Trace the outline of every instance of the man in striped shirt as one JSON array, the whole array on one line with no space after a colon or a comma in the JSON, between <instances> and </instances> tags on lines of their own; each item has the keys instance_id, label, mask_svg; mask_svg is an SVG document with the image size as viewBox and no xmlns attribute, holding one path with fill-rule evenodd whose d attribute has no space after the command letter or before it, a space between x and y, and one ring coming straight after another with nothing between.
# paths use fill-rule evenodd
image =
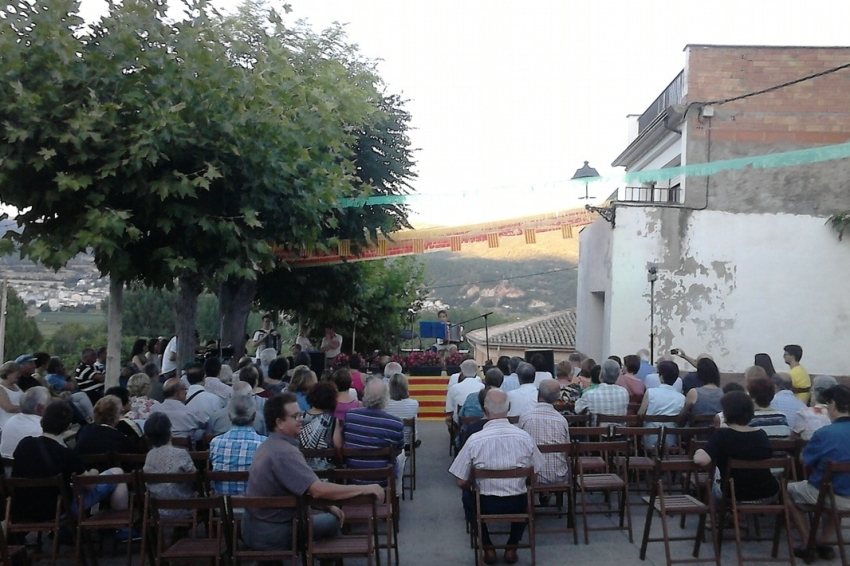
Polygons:
<instances>
[{"instance_id":1,"label":"man in striped shirt","mask_svg":"<svg viewBox=\"0 0 850 566\"><path fill-rule=\"evenodd\" d=\"M357 449L377 449L391 447L395 456L396 473L400 474L404 466L404 427L403 420L384 411L389 398L387 385L381 378L370 378L364 386L363 407L347 411L343 429L344 448ZM378 468L386 466L388 462L384 459L367 457L347 458L347 467L358 469Z\"/></svg>"},{"instance_id":2,"label":"man in striped shirt","mask_svg":"<svg viewBox=\"0 0 850 566\"><path fill-rule=\"evenodd\" d=\"M462 499L467 520L475 522L475 501L469 489L473 469L505 470L516 468L528 468L541 469L545 467L543 458L534 441L528 433L510 424L507 418L509 402L506 393L498 389L491 389L485 398L484 408L488 421L480 431L469 438L449 469L450 473L456 477L457 484L463 491ZM526 512L526 484L523 478L489 479L480 481L476 487L480 491L481 513L486 514L521 513ZM481 536L485 548L484 563L494 564L497 558L486 525L482 525ZM521 539L525 528L524 521L511 524L507 545L517 545ZM516 549L510 548L505 551L504 558L507 563L514 563L518 561Z\"/></svg>"}]
</instances>

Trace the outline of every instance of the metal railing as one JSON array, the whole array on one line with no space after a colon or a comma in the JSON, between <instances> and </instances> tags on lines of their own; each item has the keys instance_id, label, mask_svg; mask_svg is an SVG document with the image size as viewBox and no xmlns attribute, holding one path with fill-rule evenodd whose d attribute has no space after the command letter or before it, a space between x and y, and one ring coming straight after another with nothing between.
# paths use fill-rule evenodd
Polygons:
<instances>
[{"instance_id":1,"label":"metal railing","mask_svg":"<svg viewBox=\"0 0 850 566\"><path fill-rule=\"evenodd\" d=\"M684 85L684 72L682 70L638 119L638 133L643 132L645 128L649 126L656 117L672 105L680 103L683 99Z\"/></svg>"},{"instance_id":2,"label":"metal railing","mask_svg":"<svg viewBox=\"0 0 850 566\"><path fill-rule=\"evenodd\" d=\"M669 188L647 187L642 186L634 187L626 187L620 190L618 196L618 200L625 202L639 202L663 204L681 204L682 200L682 189L679 185Z\"/></svg>"}]
</instances>

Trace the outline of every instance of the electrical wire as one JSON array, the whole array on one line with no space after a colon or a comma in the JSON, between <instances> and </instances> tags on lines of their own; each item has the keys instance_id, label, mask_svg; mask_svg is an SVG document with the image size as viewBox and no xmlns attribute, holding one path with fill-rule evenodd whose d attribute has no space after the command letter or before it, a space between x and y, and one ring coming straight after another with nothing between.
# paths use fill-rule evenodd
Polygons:
<instances>
[{"instance_id":1,"label":"electrical wire","mask_svg":"<svg viewBox=\"0 0 850 566\"><path fill-rule=\"evenodd\" d=\"M576 269L576 266L572 266L567 268L562 268L541 272L510 277L473 282L469 282L436 286L431 286L430 289L440 289L445 288L460 287L468 285L477 285L486 283L499 282L531 277L567 271Z\"/></svg>"}]
</instances>

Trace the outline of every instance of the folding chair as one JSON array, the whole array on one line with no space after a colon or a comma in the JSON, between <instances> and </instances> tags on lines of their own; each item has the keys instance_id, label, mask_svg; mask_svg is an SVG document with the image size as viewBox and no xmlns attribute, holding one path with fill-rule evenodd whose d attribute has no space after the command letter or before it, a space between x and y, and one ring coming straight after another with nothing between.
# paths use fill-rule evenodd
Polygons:
<instances>
[{"instance_id":1,"label":"folding chair","mask_svg":"<svg viewBox=\"0 0 850 566\"><path fill-rule=\"evenodd\" d=\"M151 514L151 519L156 526L155 564L159 566L163 563L211 561L217 566L232 552L229 541L224 535L227 518L225 504L222 496L187 499L159 499L148 494L146 501ZM188 536L179 539L167 546L165 542L165 529L170 528L188 528ZM204 526L205 538L198 537L197 526ZM165 514L169 512L189 511L189 515L177 514Z\"/></svg>"},{"instance_id":2,"label":"folding chair","mask_svg":"<svg viewBox=\"0 0 850 566\"><path fill-rule=\"evenodd\" d=\"M610 431L609 427L596 426L594 427L569 427L570 437L573 442L577 441L582 442L598 442L609 435ZM598 470L603 470L607 469L607 462L602 458L598 456L582 455L577 456L584 466L585 470L595 469Z\"/></svg>"},{"instance_id":3,"label":"folding chair","mask_svg":"<svg viewBox=\"0 0 850 566\"><path fill-rule=\"evenodd\" d=\"M405 499L405 490L409 490L411 501L413 498L413 492L416 488L416 418L408 418L404 420L405 431L409 431L409 443L405 446L406 460L406 470L402 476L402 499Z\"/></svg>"},{"instance_id":4,"label":"folding chair","mask_svg":"<svg viewBox=\"0 0 850 566\"><path fill-rule=\"evenodd\" d=\"M191 458L196 468L200 471L211 469L210 459L210 455L208 450L206 451L189 451L190 458Z\"/></svg>"},{"instance_id":5,"label":"folding chair","mask_svg":"<svg viewBox=\"0 0 850 566\"><path fill-rule=\"evenodd\" d=\"M774 452L774 457L782 457L786 455L790 457L792 461L792 465L790 471L790 475L785 479L789 481L798 481L797 464L800 454L800 445L797 438L769 438L771 448Z\"/></svg>"},{"instance_id":6,"label":"folding chair","mask_svg":"<svg viewBox=\"0 0 850 566\"><path fill-rule=\"evenodd\" d=\"M728 498L733 516L734 528L739 566L743 566L744 562L782 562L786 560L777 558L780 534L783 522L786 528L786 536L789 555L787 559L793 566L795 562L792 536L790 530L790 515L789 502L785 496L787 479L790 475L792 464L790 457L786 457L752 461L729 460L725 477L728 478ZM735 494L734 481L733 475L735 470L766 470L771 471L779 468L784 469L784 477L778 478L780 486L777 502L756 502L738 501ZM743 553L740 520L740 515L772 515L776 517L771 558L757 557L744 557ZM748 540L760 540L754 538Z\"/></svg>"},{"instance_id":7,"label":"folding chair","mask_svg":"<svg viewBox=\"0 0 850 566\"><path fill-rule=\"evenodd\" d=\"M594 415L597 426L613 426L617 428L621 426L632 427L640 426L641 422L641 417L636 414L616 415L596 414Z\"/></svg>"},{"instance_id":8,"label":"folding chair","mask_svg":"<svg viewBox=\"0 0 850 566\"><path fill-rule=\"evenodd\" d=\"M227 522L230 528L230 548L232 548L232 557L236 566L240 566L243 560L251 562L279 561L284 562L290 559L293 566L297 564L299 559L298 532L299 519L302 515L302 507L299 499L293 496L259 497L235 496L228 496L226 500ZM274 550L253 550L249 548L242 542L241 529L241 521L233 513L234 509L290 509L294 511L292 522L292 534L288 549Z\"/></svg>"},{"instance_id":9,"label":"folding chair","mask_svg":"<svg viewBox=\"0 0 850 566\"><path fill-rule=\"evenodd\" d=\"M319 478L324 479L329 479L334 468L342 466L341 448L335 448L313 449L301 448L300 450L305 459ZM322 469L318 469L318 464L313 464L320 460L330 461L329 467Z\"/></svg>"},{"instance_id":10,"label":"folding chair","mask_svg":"<svg viewBox=\"0 0 850 566\"><path fill-rule=\"evenodd\" d=\"M817 502L812 517L809 536L806 547L807 554L806 561L807 565L813 560L817 542L817 530L823 514L831 515L836 536L836 543L839 549L841 564L848 564L843 536L841 530L842 520L850 515L850 511L844 511L836 509L836 504L833 477L837 474L850 474L850 462L837 462L827 461L825 470ZM829 498L829 507L825 504Z\"/></svg>"},{"instance_id":11,"label":"folding chair","mask_svg":"<svg viewBox=\"0 0 850 566\"><path fill-rule=\"evenodd\" d=\"M209 470L203 472L204 492L206 496L225 495L231 494L235 491L240 493L244 493L249 477L249 471L213 471ZM215 489L215 484L227 484L221 491ZM242 484L238 486L228 484ZM229 503L226 499L225 504Z\"/></svg>"},{"instance_id":12,"label":"folding chair","mask_svg":"<svg viewBox=\"0 0 850 566\"><path fill-rule=\"evenodd\" d=\"M133 472L143 469L146 459L146 454L124 454L120 453L115 455L115 461L117 466L122 468L126 472Z\"/></svg>"},{"instance_id":13,"label":"folding chair","mask_svg":"<svg viewBox=\"0 0 850 566\"><path fill-rule=\"evenodd\" d=\"M488 470L472 467L472 481L475 500L476 521L472 533L475 543L476 560L477 566L482 566L485 549L482 534L484 526L493 523L503 523L526 522L528 532L528 544L520 542L516 545L500 544L494 544L487 548L500 549L519 549L528 548L531 552L531 562L532 566L536 565L536 546L534 512L534 506L532 498L532 488L535 472L533 467L525 468L516 468L505 470ZM481 514L481 492L476 487L482 479L524 479L526 486L526 513Z\"/></svg>"},{"instance_id":14,"label":"folding chair","mask_svg":"<svg viewBox=\"0 0 850 566\"><path fill-rule=\"evenodd\" d=\"M178 447L184 448L190 451L192 450L192 441L190 437L184 436L172 436L171 441L172 445Z\"/></svg>"},{"instance_id":15,"label":"folding chair","mask_svg":"<svg viewBox=\"0 0 850 566\"><path fill-rule=\"evenodd\" d=\"M159 566L160 558L157 549L163 536L164 527L171 527L182 528L191 527L185 520L183 525L163 524L155 517L151 504L153 500L157 499L150 491L151 484L179 483L192 484L199 493L203 493L203 484L200 471L177 473L150 473L138 472L137 483L140 490L144 489L142 535L143 540L141 556L142 564L144 564L145 553L149 551L154 558L157 566ZM222 521L226 514L222 513L218 518ZM189 501L188 499L173 500L181 502ZM198 511L191 515L197 517ZM159 501L171 501L169 500L159 499Z\"/></svg>"},{"instance_id":16,"label":"folding chair","mask_svg":"<svg viewBox=\"0 0 850 566\"><path fill-rule=\"evenodd\" d=\"M621 441L579 442L577 447L578 473L576 478L577 488L581 494L581 509L583 521L585 544L589 544L589 530L627 530L629 535L629 541L633 543L633 537L628 487L629 443L626 439ZM610 514L611 510L609 506L603 509L593 510L587 496L591 492L602 492L608 495L615 492L619 495L619 526L609 527L597 527L590 529L588 519L588 514ZM594 465L589 469L584 463L582 458L590 454L599 454L599 456L590 456L601 458L605 463L605 468L601 471ZM621 467L617 468L614 463L617 456L622 457Z\"/></svg>"},{"instance_id":17,"label":"folding chair","mask_svg":"<svg viewBox=\"0 0 850 566\"><path fill-rule=\"evenodd\" d=\"M665 490L662 476L677 473L686 475L697 474L704 470L692 461L680 460L656 460L653 477L653 488L650 495L643 498L648 504L647 512L640 552L640 559L645 561L648 542L664 542L667 565L683 563L713 562L720 566L716 512L711 487L713 480L713 467L709 468L709 473L704 476L706 500L704 501L690 495L668 495ZM699 515L699 523L694 537L684 536L670 537L667 517L677 515ZM670 542L694 539L692 558L682 559L674 559L671 554ZM700 546L704 537L707 517L709 517L714 554L714 558L699 558ZM655 513L660 514L663 537L650 538L652 520Z\"/></svg>"},{"instance_id":18,"label":"folding chair","mask_svg":"<svg viewBox=\"0 0 850 566\"><path fill-rule=\"evenodd\" d=\"M567 461L569 472L567 480L563 482L543 484L535 481L532 485L531 492L532 504L537 500L536 496L540 494L555 494L556 498L554 506L540 504L535 507L535 520L545 517L554 517L560 519L566 514L567 518L564 528L549 528L544 530L538 524L535 529L536 534L544 534L572 531L575 546L578 544L578 535L575 517L574 477L575 463L575 444L569 444L560 444L538 445L538 448L543 455L562 453ZM565 513L563 509L565 503L567 508Z\"/></svg>"},{"instance_id":19,"label":"folding chair","mask_svg":"<svg viewBox=\"0 0 850 566\"><path fill-rule=\"evenodd\" d=\"M456 455L456 439L459 432L457 423L454 420L454 413L450 412L445 412L445 417L447 425L449 436L449 457Z\"/></svg>"},{"instance_id":20,"label":"folding chair","mask_svg":"<svg viewBox=\"0 0 850 566\"><path fill-rule=\"evenodd\" d=\"M368 566L372 566L376 550L374 543L375 537L374 532L376 527L373 519L366 520L366 535L344 535L318 541L313 541L314 529L314 516L307 511L307 534L306 539L307 549L306 556L308 565L313 566L316 559L342 559L350 557L363 557L367 559ZM366 506L372 508L369 514L373 517L377 514L376 505L376 498L372 493L342 500L332 501L305 496L305 506L308 510L312 507L325 508L331 505L342 505L351 507Z\"/></svg>"},{"instance_id":21,"label":"folding chair","mask_svg":"<svg viewBox=\"0 0 850 566\"><path fill-rule=\"evenodd\" d=\"M8 545L5 535L0 534L0 563L6 565L21 564L25 566L29 566L31 561L26 551L25 545Z\"/></svg>"},{"instance_id":22,"label":"folding chair","mask_svg":"<svg viewBox=\"0 0 850 566\"><path fill-rule=\"evenodd\" d=\"M87 469L97 469L100 473L114 466L114 455L110 452L105 454L90 454L80 455Z\"/></svg>"},{"instance_id":23,"label":"folding chair","mask_svg":"<svg viewBox=\"0 0 850 566\"><path fill-rule=\"evenodd\" d=\"M571 428L574 426L589 426L591 419L591 415L586 413L582 414L568 414L562 415L568 423Z\"/></svg>"},{"instance_id":24,"label":"folding chair","mask_svg":"<svg viewBox=\"0 0 850 566\"><path fill-rule=\"evenodd\" d=\"M32 532L38 532L38 550L41 550L41 537L43 533L53 532L53 538L50 553L46 554L40 552L33 554L30 558L35 561L44 556L49 556L54 566L59 555L60 533L60 528L65 527L70 528L73 523L66 486L62 474L43 478L3 478L4 491L6 495L6 537L17 533L26 534ZM37 491L56 492L55 505L52 516L43 518L30 516L27 507L29 498ZM73 556L74 552L69 552L66 556Z\"/></svg>"},{"instance_id":25,"label":"folding chair","mask_svg":"<svg viewBox=\"0 0 850 566\"><path fill-rule=\"evenodd\" d=\"M646 475L648 487L647 492L651 492L653 488L651 475L656 466L655 457L658 453L658 449L662 431L660 427L618 427L615 431L630 443L630 453L628 463L629 476L633 476L635 490L640 484L640 476L642 472ZM651 447L646 447L646 439L651 436L655 436L655 443ZM616 466L621 467L625 465L622 457L617 457L614 462Z\"/></svg>"},{"instance_id":26,"label":"folding chair","mask_svg":"<svg viewBox=\"0 0 850 566\"><path fill-rule=\"evenodd\" d=\"M381 468L363 469L354 469L340 468L333 470L331 477L334 482L346 484L353 482L360 483L372 483L385 484L385 499L383 503L376 503L374 517L371 513L372 505L362 505L356 506L348 503L340 506L345 514L348 523L364 523L371 519L375 522L374 529L375 546L376 550L386 547L387 557L387 566L391 564L392 553L395 557L396 564L399 564L398 523L397 516L398 512L397 501L398 497L395 488L395 471L392 464ZM384 523L384 541L382 545L380 538L381 533L378 527L380 523Z\"/></svg>"},{"instance_id":27,"label":"folding chair","mask_svg":"<svg viewBox=\"0 0 850 566\"><path fill-rule=\"evenodd\" d=\"M77 475L72 476L73 495L77 505L77 513L75 556L75 566L80 566L85 560L83 546L84 538L93 564L97 566L97 554L94 549L90 532L108 529L126 529L129 536L127 543L127 562L128 566L132 565L132 529L138 517L136 479L136 475L131 473L124 474L100 475L97 476ZM127 484L130 495L127 509L112 509L103 504L100 509L93 513L84 507L85 494L95 486L104 484L112 485Z\"/></svg>"}]
</instances>

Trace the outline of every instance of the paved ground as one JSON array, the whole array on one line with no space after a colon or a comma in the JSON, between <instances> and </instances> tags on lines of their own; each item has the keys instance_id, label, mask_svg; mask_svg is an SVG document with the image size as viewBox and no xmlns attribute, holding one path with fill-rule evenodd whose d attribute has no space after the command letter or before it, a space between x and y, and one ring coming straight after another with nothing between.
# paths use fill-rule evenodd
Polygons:
<instances>
[{"instance_id":1,"label":"paved ground","mask_svg":"<svg viewBox=\"0 0 850 566\"><path fill-rule=\"evenodd\" d=\"M418 484L413 500L402 501L400 544L402 566L429 566L441 564L474 564L474 553L469 547L460 500L460 491L447 471L451 461L448 452L448 437L443 422L421 422L419 432L423 443L417 454L418 468ZM574 547L571 534L539 535L537 541L537 563L542 565L569 564L618 565L635 564L666 565L662 543L650 544L647 560L643 563L639 560L639 544L646 514L646 507L637 504L640 498L635 495L632 515L635 543L630 543L625 531L590 532L590 545L584 545L580 530L580 544ZM769 543L746 543L746 556L769 557ZM737 562L734 539L723 544L722 564L733 564ZM673 552L674 559L690 557L690 543L677 543ZM118 566L126 563L122 557L112 557L111 552L101 558L99 564L106 566ZM520 565L531 564L528 550L520 552ZM653 535L660 535L660 521L653 521ZM597 524L612 521L602 515L593 518ZM710 545L706 545L700 556L711 556ZM365 564L365 561L346 561L347 566ZM695 518L689 520L690 533L695 527ZM783 545L780 549L780 557L788 556ZM680 533L677 522L671 534ZM837 564L841 561L836 558L830 564ZM731 537L731 531L727 531L727 537Z\"/></svg>"}]
</instances>

